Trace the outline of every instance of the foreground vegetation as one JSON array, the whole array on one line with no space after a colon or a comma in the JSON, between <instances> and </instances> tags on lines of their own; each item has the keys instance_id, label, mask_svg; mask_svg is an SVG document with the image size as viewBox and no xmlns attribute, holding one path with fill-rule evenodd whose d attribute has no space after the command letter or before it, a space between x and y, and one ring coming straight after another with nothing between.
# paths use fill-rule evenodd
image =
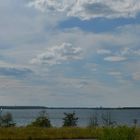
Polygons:
<instances>
[{"instance_id":1,"label":"foreground vegetation","mask_svg":"<svg viewBox=\"0 0 140 140\"><path fill-rule=\"evenodd\" d=\"M101 140L140 140L140 129L131 128L123 126L124 127L114 127L96 128L84 128L70 127L54 128L50 128L32 127L16 127L4 128L0 128L0 140L39 140L58 139L72 139L81 138L79 139L89 138Z\"/></svg>"},{"instance_id":2,"label":"foreground vegetation","mask_svg":"<svg viewBox=\"0 0 140 140\"><path fill-rule=\"evenodd\" d=\"M9 113L4 114L0 116L0 140L44 140L53 139L51 140L60 139L86 139L107 140L140 140L140 128L137 128L137 122L136 120L133 127L121 126L113 125L116 124L111 118L111 116L108 112L107 114L102 116L103 122L103 126L101 127L99 126L97 117L94 114L94 116L90 118L89 124L87 128L81 128L77 127L78 117L77 118L75 112L71 113L64 113L63 123L62 127L58 128L53 127L49 118L46 112L42 111L36 119L25 127L16 127L16 124L14 123L12 115Z\"/></svg>"}]
</instances>

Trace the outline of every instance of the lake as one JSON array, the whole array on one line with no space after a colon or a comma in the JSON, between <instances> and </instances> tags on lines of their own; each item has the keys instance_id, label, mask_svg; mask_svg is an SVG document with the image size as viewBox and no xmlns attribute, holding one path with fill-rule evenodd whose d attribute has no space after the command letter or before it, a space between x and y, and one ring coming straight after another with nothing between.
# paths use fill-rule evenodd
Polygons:
<instances>
[{"instance_id":1,"label":"lake","mask_svg":"<svg viewBox=\"0 0 140 140\"><path fill-rule=\"evenodd\" d=\"M71 108L57 108L51 109L53 108L46 108L48 109L43 109L44 110L47 112L51 122L53 126L58 127L62 126L63 122L62 118L64 117L64 112L69 113L75 112L77 117L79 118L78 121L78 126L84 127L88 126L89 123L91 118L94 118L91 116L96 116L98 121L99 126L100 125L103 125L103 117L105 118L110 117L110 120L114 122L118 125L127 125L131 126L134 125L134 120L137 120L137 125L139 125L140 127L140 108L130 109L125 109L119 108L113 109L91 108L86 108L82 109L78 108L77 109ZM39 114L42 110L42 109L7 109L3 109L1 114L3 114L7 112L10 112L13 116L14 121L15 121L18 126L24 126L32 122Z\"/></svg>"}]
</instances>

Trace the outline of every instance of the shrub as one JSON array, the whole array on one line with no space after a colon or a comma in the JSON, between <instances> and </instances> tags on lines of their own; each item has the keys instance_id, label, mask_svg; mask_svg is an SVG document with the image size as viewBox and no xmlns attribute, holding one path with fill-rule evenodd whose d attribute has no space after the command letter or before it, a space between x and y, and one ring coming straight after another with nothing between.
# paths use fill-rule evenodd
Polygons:
<instances>
[{"instance_id":1,"label":"shrub","mask_svg":"<svg viewBox=\"0 0 140 140\"><path fill-rule=\"evenodd\" d=\"M40 112L40 115L34 120L36 121L34 121L29 125L27 126L39 127L43 127L47 128L51 127L51 123L46 112L45 111L41 111L43 112Z\"/></svg>"},{"instance_id":2,"label":"shrub","mask_svg":"<svg viewBox=\"0 0 140 140\"><path fill-rule=\"evenodd\" d=\"M77 126L78 117L75 116L75 112L71 113L64 113L65 117L63 119L63 126L66 127L73 126L71 127L76 126Z\"/></svg>"},{"instance_id":3,"label":"shrub","mask_svg":"<svg viewBox=\"0 0 140 140\"><path fill-rule=\"evenodd\" d=\"M7 113L0 117L0 126L3 127L8 127L15 126L15 123L13 122L13 118L11 113L7 112Z\"/></svg>"}]
</instances>

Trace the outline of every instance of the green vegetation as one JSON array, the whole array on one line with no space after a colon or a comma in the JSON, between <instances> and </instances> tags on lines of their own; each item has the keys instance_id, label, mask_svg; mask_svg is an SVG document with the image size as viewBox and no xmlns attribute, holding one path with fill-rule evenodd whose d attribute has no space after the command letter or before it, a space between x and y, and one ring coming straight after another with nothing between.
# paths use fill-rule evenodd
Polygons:
<instances>
[{"instance_id":1,"label":"green vegetation","mask_svg":"<svg viewBox=\"0 0 140 140\"><path fill-rule=\"evenodd\" d=\"M34 121L30 124L27 126L34 127L42 127L47 128L51 127L51 123L46 112L45 111L41 111L39 117L37 117L35 121Z\"/></svg>"},{"instance_id":2,"label":"green vegetation","mask_svg":"<svg viewBox=\"0 0 140 140\"><path fill-rule=\"evenodd\" d=\"M65 127L70 127L71 126L72 127L77 126L78 117L74 116L76 115L74 111L73 113L64 113L65 117L62 119L64 120L63 125Z\"/></svg>"},{"instance_id":3,"label":"green vegetation","mask_svg":"<svg viewBox=\"0 0 140 140\"><path fill-rule=\"evenodd\" d=\"M10 127L15 126L15 124L13 120L12 114L8 112L7 113L1 116L0 117L0 127Z\"/></svg>"},{"instance_id":4,"label":"green vegetation","mask_svg":"<svg viewBox=\"0 0 140 140\"><path fill-rule=\"evenodd\" d=\"M68 139L75 138L94 138L98 137L99 133L100 133L100 129L96 129L82 128L77 128L73 127L67 128L68 127L62 128L47 128L31 127L27 127L25 128L0 128L0 140L15 140L20 139L20 140L37 139L41 140L54 139L63 139L70 138Z\"/></svg>"},{"instance_id":5,"label":"green vegetation","mask_svg":"<svg viewBox=\"0 0 140 140\"><path fill-rule=\"evenodd\" d=\"M120 126L118 126L114 125L114 121L113 121L110 113L109 113L102 115L103 122L104 126L103 127L99 127L97 114L93 114L90 119L89 123L89 127L85 128L81 128L77 127L77 124L78 118L74 112L72 113L64 113L65 117L63 119L63 127L57 128L52 127L52 126L47 113L45 111L41 111L38 117L30 124L26 127L15 127L11 113L7 113L1 116L0 114L0 140L44 140L53 139L51 140L58 139L87 139L108 140L140 140L140 128L137 127L137 121L134 121L134 127Z\"/></svg>"},{"instance_id":6,"label":"green vegetation","mask_svg":"<svg viewBox=\"0 0 140 140\"><path fill-rule=\"evenodd\" d=\"M93 138L91 139L95 138L98 140L140 140L140 129L137 128L137 129L127 127L123 126L125 127L115 127L97 128L84 128L70 127L54 128L50 128L32 127L27 127L21 128L23 127L18 127L0 128L0 140L32 140L36 140L61 139L76 139Z\"/></svg>"},{"instance_id":7,"label":"green vegetation","mask_svg":"<svg viewBox=\"0 0 140 140\"><path fill-rule=\"evenodd\" d=\"M136 140L135 128L131 128L124 126L122 127L107 127L103 129L103 132L100 138L100 140Z\"/></svg>"}]
</instances>

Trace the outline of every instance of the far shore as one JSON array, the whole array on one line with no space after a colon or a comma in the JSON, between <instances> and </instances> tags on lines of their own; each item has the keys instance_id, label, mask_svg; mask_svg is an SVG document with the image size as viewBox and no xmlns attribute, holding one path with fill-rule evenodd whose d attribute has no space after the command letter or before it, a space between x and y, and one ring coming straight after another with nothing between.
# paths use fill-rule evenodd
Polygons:
<instances>
[{"instance_id":1,"label":"far shore","mask_svg":"<svg viewBox=\"0 0 140 140\"><path fill-rule=\"evenodd\" d=\"M0 106L0 109L88 109L103 110L120 110L131 109L129 110L134 109L132 110L136 109L140 109L140 107L52 107L38 106Z\"/></svg>"}]
</instances>

